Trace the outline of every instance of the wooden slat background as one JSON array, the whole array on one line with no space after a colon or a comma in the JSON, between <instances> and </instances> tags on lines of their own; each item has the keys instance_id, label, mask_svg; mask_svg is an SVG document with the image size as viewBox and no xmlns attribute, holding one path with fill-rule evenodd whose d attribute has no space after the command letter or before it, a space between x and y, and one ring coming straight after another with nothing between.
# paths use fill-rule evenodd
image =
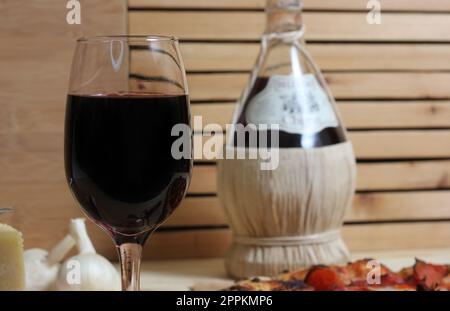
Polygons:
<instances>
[{"instance_id":1,"label":"wooden slat background","mask_svg":"<svg viewBox=\"0 0 450 311\"><path fill-rule=\"evenodd\" d=\"M0 176L0 206L13 206L16 212L1 216L0 221L9 223L24 232L25 248L36 247L51 247L67 233L69 218L83 216L70 195L64 179L63 160L63 136L64 114L70 67L77 38L88 35L119 34L127 34L127 6L124 0L81 0L81 25L68 25L66 21L67 1L55 0L0 0ZM105 249L96 237L104 235L102 231L90 223L89 228L99 249ZM110 242L106 242L106 247L111 247Z\"/></svg>"},{"instance_id":2,"label":"wooden slat background","mask_svg":"<svg viewBox=\"0 0 450 311\"><path fill-rule=\"evenodd\" d=\"M450 31L450 0L396 0L382 1L383 12L381 25L367 25L366 20L366 0L306 0L305 4L308 47L324 73L336 98L358 158L358 191L352 207L347 214L343 234L351 250L370 250L450 247ZM264 27L263 0L130 0L128 13L123 7L125 1L88 0L90 15L96 13L96 20L89 18L82 29L69 27L54 16L64 16L64 6L55 5L56 0L30 1L29 10L24 10L22 1L0 2L0 15L5 22L0 26L0 36L9 44L0 46L0 158L0 206L14 205L17 211L3 219L24 231L27 247L49 247L63 235L69 219L81 215L65 185L62 155L63 147L64 97L74 38L82 32L108 33L127 32L134 34L172 34L179 37L189 79L193 115L204 116L203 123L216 123L223 126L230 121L235 102L245 84L258 52L258 39ZM216 195L216 168L213 160L197 159L189 195L176 212L152 238L144 253L145 257L154 259L223 256L231 236ZM99 251L115 259L115 252L107 235L90 224L89 230ZM133 51L130 73L145 73L145 58L141 51ZM30 45L24 38L30 38L35 46L31 54ZM121 22L128 18L128 28Z\"/></svg>"},{"instance_id":3,"label":"wooden slat background","mask_svg":"<svg viewBox=\"0 0 450 311\"><path fill-rule=\"evenodd\" d=\"M447 30L450 25L450 20L447 14L439 13L429 14L411 13L407 14L384 12L381 25L371 25L367 23L366 17L367 13L361 12L309 12L304 14L304 20L307 26L306 39L317 41L390 41L394 42L403 41L420 41L427 42L450 41L450 34ZM185 40L258 40L265 25L265 16L263 12L228 12L224 11L212 13L208 11L131 11L129 17L129 29L132 34L146 34L149 30L156 34L165 34L172 33Z\"/></svg>"},{"instance_id":4,"label":"wooden slat background","mask_svg":"<svg viewBox=\"0 0 450 311\"><path fill-rule=\"evenodd\" d=\"M129 8L159 9L164 8L178 9L182 8L193 9L263 9L265 5L265 0L176 0L129 0ZM431 11L450 11L450 3L445 0L390 0L382 2L382 9L388 11L420 11L424 12ZM365 11L367 2L363 0L304 0L304 7L308 10L340 10L349 11L354 10Z\"/></svg>"},{"instance_id":5,"label":"wooden slat background","mask_svg":"<svg viewBox=\"0 0 450 311\"><path fill-rule=\"evenodd\" d=\"M344 235L352 250L428 247L450 247L450 91L450 45L448 31L442 30L450 25L450 1L422 1L400 0L383 2L382 25L368 25L366 21L366 1L354 0L305 1L308 48L323 71L336 97L358 157L358 192L352 208L347 214ZM194 115L203 116L203 123L216 123L223 126L230 121L236 101L245 84L258 52L260 35L264 28L263 0L208 0L198 1L170 0L130 0L129 5L129 33L173 34L181 38L181 48L188 73ZM226 221L216 196L216 169L213 161L198 158L189 197L154 239L153 250L163 248L169 257L223 255L230 240L230 233L226 228ZM142 51L134 51L130 71L143 74L145 70L145 58ZM153 254L150 245L149 256L156 258L163 255ZM201 135L201 125L194 128Z\"/></svg>"}]
</instances>

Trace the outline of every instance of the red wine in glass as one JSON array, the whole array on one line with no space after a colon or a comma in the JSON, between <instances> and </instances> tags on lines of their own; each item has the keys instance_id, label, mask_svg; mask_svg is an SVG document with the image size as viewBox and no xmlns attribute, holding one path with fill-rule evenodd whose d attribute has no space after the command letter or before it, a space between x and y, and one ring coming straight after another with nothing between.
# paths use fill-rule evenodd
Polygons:
<instances>
[{"instance_id":1,"label":"red wine in glass","mask_svg":"<svg viewBox=\"0 0 450 311\"><path fill-rule=\"evenodd\" d=\"M72 66L70 82L66 106L65 135L65 169L68 184L74 197L87 216L107 232L116 244L120 258L123 290L140 290L139 269L143 245L152 232L167 219L178 206L186 194L192 171L192 133L190 123L190 111L186 75L176 39L172 37L154 36L105 36L78 39ZM140 67L132 66L134 52L139 54Z\"/></svg>"},{"instance_id":2,"label":"red wine in glass","mask_svg":"<svg viewBox=\"0 0 450 311\"><path fill-rule=\"evenodd\" d=\"M190 116L187 96L168 96L153 94L135 96L131 94L109 94L92 96L69 95L66 110L65 152L66 158L66 172L71 190L82 207L91 218L102 227L122 239L126 236L134 236L143 232L153 230L165 220L179 204L184 196L190 179L191 163L190 159L175 159L171 153L171 146L178 137L171 135L172 128L179 123L189 126Z\"/></svg>"}]
</instances>

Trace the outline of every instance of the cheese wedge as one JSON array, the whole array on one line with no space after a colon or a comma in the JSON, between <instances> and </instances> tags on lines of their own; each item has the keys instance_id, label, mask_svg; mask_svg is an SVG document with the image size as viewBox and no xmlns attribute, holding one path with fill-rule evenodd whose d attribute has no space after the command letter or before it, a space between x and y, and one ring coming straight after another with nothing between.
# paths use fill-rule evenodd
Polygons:
<instances>
[{"instance_id":1,"label":"cheese wedge","mask_svg":"<svg viewBox=\"0 0 450 311\"><path fill-rule=\"evenodd\" d=\"M25 278L23 254L23 243L22 234L18 231L10 226L4 224L0 224L0 291L13 291L24 290L25 286Z\"/></svg>"}]
</instances>

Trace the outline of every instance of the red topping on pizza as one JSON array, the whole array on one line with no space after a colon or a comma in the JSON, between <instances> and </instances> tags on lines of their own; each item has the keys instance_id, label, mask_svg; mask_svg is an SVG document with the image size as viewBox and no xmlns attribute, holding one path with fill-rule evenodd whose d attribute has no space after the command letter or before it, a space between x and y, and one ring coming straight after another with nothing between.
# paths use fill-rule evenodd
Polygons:
<instances>
[{"instance_id":1,"label":"red topping on pizza","mask_svg":"<svg viewBox=\"0 0 450 311\"><path fill-rule=\"evenodd\" d=\"M364 259L342 266L332 266L318 265L310 268L283 274L275 278L255 278L243 281L230 288L229 290L237 290L256 291L260 290L269 291L303 291L307 290L322 291L378 291L382 290L399 291L430 290L450 290L450 266L442 265L430 264L417 259L413 267L406 268L397 273L392 271L385 266L380 264L370 259Z\"/></svg>"},{"instance_id":2,"label":"red topping on pizza","mask_svg":"<svg viewBox=\"0 0 450 311\"><path fill-rule=\"evenodd\" d=\"M326 291L337 290L342 289L351 284L351 280L346 277L346 271L337 267L315 266L310 270L305 279L305 283L309 285L318 291Z\"/></svg>"},{"instance_id":3,"label":"red topping on pizza","mask_svg":"<svg viewBox=\"0 0 450 311\"><path fill-rule=\"evenodd\" d=\"M420 260L416 259L416 262L413 268L413 279L415 284L420 287L424 290L433 290L438 289L442 282L444 278L448 276L449 270L447 266L430 264Z\"/></svg>"}]
</instances>

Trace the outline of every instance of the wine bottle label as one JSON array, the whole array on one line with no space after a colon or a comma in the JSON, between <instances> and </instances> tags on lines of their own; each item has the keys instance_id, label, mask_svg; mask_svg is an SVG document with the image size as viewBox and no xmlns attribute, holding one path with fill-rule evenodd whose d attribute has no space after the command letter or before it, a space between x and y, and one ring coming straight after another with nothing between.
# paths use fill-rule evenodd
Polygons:
<instances>
[{"instance_id":1,"label":"wine bottle label","mask_svg":"<svg viewBox=\"0 0 450 311\"><path fill-rule=\"evenodd\" d=\"M339 126L339 122L329 98L313 74L301 75L303 76L283 75L277 75L271 76L264 90L251 99L247 107L245 114L247 122L257 125L261 124L265 124L269 126L273 124L278 124L281 131L283 131L294 134L312 134L317 133L326 128Z\"/></svg>"}]
</instances>

